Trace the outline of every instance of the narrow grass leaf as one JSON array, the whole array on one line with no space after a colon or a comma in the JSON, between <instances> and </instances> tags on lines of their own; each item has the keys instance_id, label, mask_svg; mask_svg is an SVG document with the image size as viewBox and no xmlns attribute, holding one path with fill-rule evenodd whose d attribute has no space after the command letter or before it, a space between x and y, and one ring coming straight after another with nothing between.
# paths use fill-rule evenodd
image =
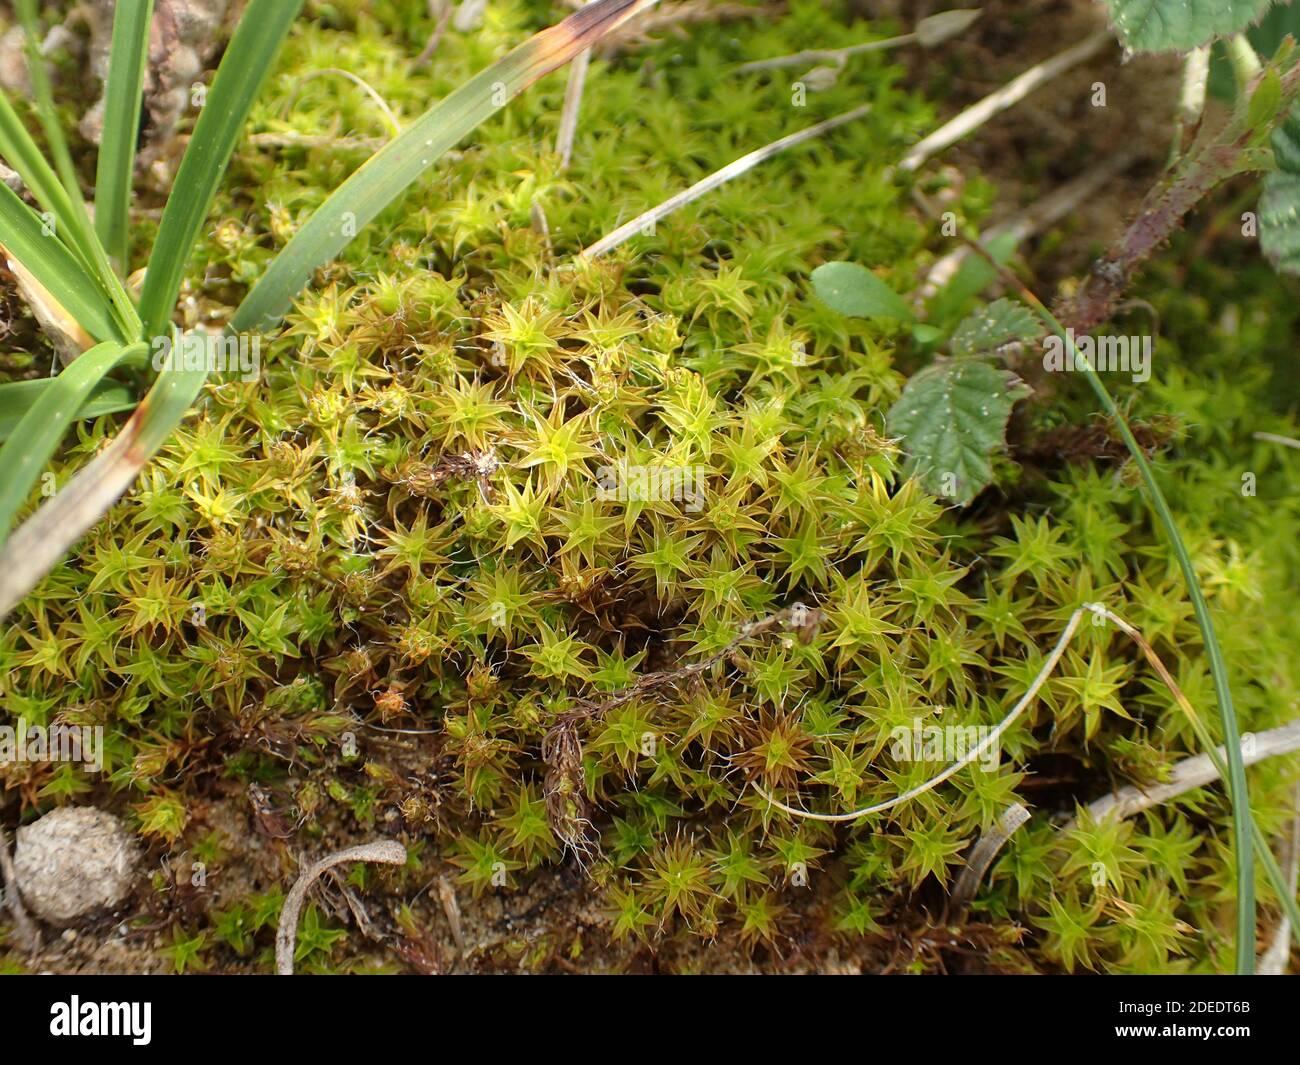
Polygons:
<instances>
[{"instance_id":1,"label":"narrow grass leaf","mask_svg":"<svg viewBox=\"0 0 1300 1065\"><path fill-rule=\"evenodd\" d=\"M119 0L114 15L100 149L97 162L95 228L102 244L119 271L126 273L129 248L129 209L140 120L153 0Z\"/></svg>"},{"instance_id":2,"label":"narrow grass leaf","mask_svg":"<svg viewBox=\"0 0 1300 1065\"><path fill-rule=\"evenodd\" d=\"M251 0L233 35L220 64L190 140L165 207L141 295L140 313L146 338L164 334L180 288L186 264L252 106L303 0Z\"/></svg>"},{"instance_id":3,"label":"narrow grass leaf","mask_svg":"<svg viewBox=\"0 0 1300 1065\"><path fill-rule=\"evenodd\" d=\"M919 477L927 491L966 506L993 480L992 457L1004 446L1006 426L1014 405L1031 391L1015 375L976 358L940 359L914 374L887 416L888 433L901 439L907 455L904 475Z\"/></svg>"},{"instance_id":4,"label":"narrow grass leaf","mask_svg":"<svg viewBox=\"0 0 1300 1065\"><path fill-rule=\"evenodd\" d=\"M207 376L206 371L165 368L117 437L11 535L0 551L0 617L4 617L62 559L70 547L128 490L140 471L173 432L195 400Z\"/></svg>"},{"instance_id":5,"label":"narrow grass leaf","mask_svg":"<svg viewBox=\"0 0 1300 1065\"><path fill-rule=\"evenodd\" d=\"M26 53L28 73L32 88L34 106L44 132L48 148L54 160L55 168L69 198L74 204L80 203L84 212L84 203L71 155L58 118L48 74L42 54L35 0L17 0L17 12L26 36Z\"/></svg>"},{"instance_id":6,"label":"narrow grass leaf","mask_svg":"<svg viewBox=\"0 0 1300 1065\"><path fill-rule=\"evenodd\" d=\"M7 94L0 90L0 155L18 174L41 208L54 217L56 234L81 258L87 268L91 269L90 252L77 241L77 229L72 204L58 177L15 110Z\"/></svg>"},{"instance_id":7,"label":"narrow grass leaf","mask_svg":"<svg viewBox=\"0 0 1300 1065\"><path fill-rule=\"evenodd\" d=\"M541 32L456 89L363 164L316 211L277 256L238 309L231 325L238 330L270 327L282 318L315 270L333 260L364 225L368 224L426 171L446 151L536 81L574 58L635 14L654 5L658 0L597 0L560 23Z\"/></svg>"},{"instance_id":8,"label":"narrow grass leaf","mask_svg":"<svg viewBox=\"0 0 1300 1065\"><path fill-rule=\"evenodd\" d=\"M35 109L45 135L48 148L54 159L54 168L67 196L69 217L63 223L71 227L70 238L76 242L80 255L109 298L111 309L123 337L138 338L139 318L93 229L70 152L60 124L47 72L41 52L35 0L18 0L18 14L26 35L28 73L32 85Z\"/></svg>"},{"instance_id":9,"label":"narrow grass leaf","mask_svg":"<svg viewBox=\"0 0 1300 1065\"><path fill-rule=\"evenodd\" d=\"M0 182L0 245L8 256L17 260L95 340L128 339L114 315L110 300L83 263L54 235L54 231L6 185Z\"/></svg>"},{"instance_id":10,"label":"narrow grass leaf","mask_svg":"<svg viewBox=\"0 0 1300 1065\"><path fill-rule=\"evenodd\" d=\"M53 377L0 384L0 443L11 437L28 410L58 379ZM93 386L77 412L75 420L91 419L132 409L139 401L138 393L129 385L111 380L102 380Z\"/></svg>"},{"instance_id":11,"label":"narrow grass leaf","mask_svg":"<svg viewBox=\"0 0 1300 1065\"><path fill-rule=\"evenodd\" d=\"M128 346L110 340L96 346L72 363L44 389L29 407L10 437L0 450L0 467L6 475L0 482L0 546L4 543L16 515L67 429L78 416L81 406L93 387L127 355L134 349L145 350L144 343Z\"/></svg>"}]
</instances>

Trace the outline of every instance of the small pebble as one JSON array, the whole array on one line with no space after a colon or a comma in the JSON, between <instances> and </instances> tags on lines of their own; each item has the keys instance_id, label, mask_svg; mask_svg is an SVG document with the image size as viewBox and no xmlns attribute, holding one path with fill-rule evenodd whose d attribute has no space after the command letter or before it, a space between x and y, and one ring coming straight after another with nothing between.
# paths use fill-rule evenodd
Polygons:
<instances>
[{"instance_id":1,"label":"small pebble","mask_svg":"<svg viewBox=\"0 0 1300 1065\"><path fill-rule=\"evenodd\" d=\"M120 904L130 892L133 872L139 855L134 837L117 817L92 807L64 807L52 811L31 824L17 829L14 856L15 879L24 903L39 919L61 926Z\"/></svg>"}]
</instances>

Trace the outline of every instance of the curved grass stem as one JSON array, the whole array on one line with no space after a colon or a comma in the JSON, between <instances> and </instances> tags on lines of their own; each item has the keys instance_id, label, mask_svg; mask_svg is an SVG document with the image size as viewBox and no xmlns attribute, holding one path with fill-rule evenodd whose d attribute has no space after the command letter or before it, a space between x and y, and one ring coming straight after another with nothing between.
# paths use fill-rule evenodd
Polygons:
<instances>
[{"instance_id":1,"label":"curved grass stem","mask_svg":"<svg viewBox=\"0 0 1300 1065\"><path fill-rule=\"evenodd\" d=\"M1255 830L1240 744L1240 734L1227 669L1210 612L1192 561L1152 467L1125 418L1089 360L1076 347L1073 336L1031 291L1017 281L1017 288L1047 327L1066 344L1107 414L1113 420L1140 473L1153 510L1165 532L1188 590L1209 662L1219 708L1227 761L1225 778L1232 807L1234 851L1236 856L1238 896L1237 903L1236 970L1239 975L1253 975L1256 962L1255 943L1254 842Z\"/></svg>"}]
</instances>

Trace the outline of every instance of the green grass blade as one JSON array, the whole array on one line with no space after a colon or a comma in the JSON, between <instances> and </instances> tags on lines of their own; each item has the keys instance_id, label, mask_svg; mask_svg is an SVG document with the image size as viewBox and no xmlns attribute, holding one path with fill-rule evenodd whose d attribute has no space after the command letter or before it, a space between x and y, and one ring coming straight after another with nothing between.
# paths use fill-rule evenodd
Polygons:
<instances>
[{"instance_id":1,"label":"green grass blade","mask_svg":"<svg viewBox=\"0 0 1300 1065\"><path fill-rule=\"evenodd\" d=\"M153 386L116 438L12 534L0 550L0 618L6 615L129 488L141 470L181 422L197 396L207 376L206 370L185 370L164 366Z\"/></svg>"},{"instance_id":2,"label":"green grass blade","mask_svg":"<svg viewBox=\"0 0 1300 1065\"><path fill-rule=\"evenodd\" d=\"M358 231L398 197L446 151L522 91L548 73L563 65L635 14L654 5L657 0L597 0L560 23L534 36L451 93L365 162L323 204L285 246L243 301L231 323L236 330L271 327L279 321L315 270L334 259Z\"/></svg>"},{"instance_id":3,"label":"green grass blade","mask_svg":"<svg viewBox=\"0 0 1300 1065\"><path fill-rule=\"evenodd\" d=\"M107 255L93 229L70 152L58 119L49 78L39 48L40 42L35 0L18 0L18 14L26 35L27 64L35 105L57 173L70 205L68 218L63 223L71 227L70 238L75 241L81 256L88 264L108 297L122 335L133 339L139 336L139 318L120 280L113 271Z\"/></svg>"},{"instance_id":4,"label":"green grass blade","mask_svg":"<svg viewBox=\"0 0 1300 1065\"><path fill-rule=\"evenodd\" d=\"M86 331L97 341L115 339L124 342L128 337L113 313L112 305L93 275L77 257L45 227L41 219L6 185L0 182L0 243L13 258L17 259Z\"/></svg>"},{"instance_id":5,"label":"green grass blade","mask_svg":"<svg viewBox=\"0 0 1300 1065\"><path fill-rule=\"evenodd\" d=\"M124 334L131 335L138 331L138 317L90 227L89 219L82 204L73 202L59 178L47 161L5 94L0 90L0 153L18 173L41 207L52 217L54 234L82 265L86 273L102 292Z\"/></svg>"},{"instance_id":6,"label":"green grass blade","mask_svg":"<svg viewBox=\"0 0 1300 1065\"><path fill-rule=\"evenodd\" d=\"M60 373L30 406L10 437L0 450L0 470L4 470L4 478L0 482L0 544L4 543L17 513L27 498L42 469L54 453L67 429L77 417L82 404L92 388L133 349L113 340L98 345L86 352ZM139 343L133 347L145 351L146 345Z\"/></svg>"},{"instance_id":7,"label":"green grass blade","mask_svg":"<svg viewBox=\"0 0 1300 1065\"><path fill-rule=\"evenodd\" d=\"M58 378L39 378L30 380L0 384L0 443L10 438L27 411L55 382ZM113 380L102 380L93 386L76 415L76 420L89 419L133 409L140 399L131 386Z\"/></svg>"},{"instance_id":8,"label":"green grass blade","mask_svg":"<svg viewBox=\"0 0 1300 1065\"><path fill-rule=\"evenodd\" d=\"M114 14L102 133L97 163L95 229L106 251L120 273L125 273L128 266L129 240L129 209L143 95L143 86L154 0L118 0Z\"/></svg>"},{"instance_id":9,"label":"green grass blade","mask_svg":"<svg viewBox=\"0 0 1300 1065\"><path fill-rule=\"evenodd\" d=\"M1032 304L1046 326L1068 346L1078 368L1082 369L1105 411L1113 420L1140 473L1152 507L1165 532L1189 592L1211 670L1223 730L1226 761L1225 779L1232 807L1234 851L1237 865L1237 885L1236 974L1252 975L1255 969L1256 911L1254 864L1256 834L1241 751L1241 738L1225 661L1200 582L1175 520L1144 451L1099 375L1074 344L1073 337L1045 306L1033 298ZM1216 753L1210 746L1212 761Z\"/></svg>"},{"instance_id":10,"label":"green grass blade","mask_svg":"<svg viewBox=\"0 0 1300 1065\"><path fill-rule=\"evenodd\" d=\"M304 0L251 0L233 35L203 106L165 207L155 246L148 265L140 306L145 338L164 335L181 285L184 269L254 100L266 78L280 46Z\"/></svg>"},{"instance_id":11,"label":"green grass blade","mask_svg":"<svg viewBox=\"0 0 1300 1065\"><path fill-rule=\"evenodd\" d=\"M87 268L91 268L91 261L87 253L76 240L76 223L72 205L58 177L41 152L39 147L19 117L7 95L0 89L0 155L17 172L40 206L55 217L57 233L74 253L82 258Z\"/></svg>"},{"instance_id":12,"label":"green grass blade","mask_svg":"<svg viewBox=\"0 0 1300 1065\"><path fill-rule=\"evenodd\" d=\"M137 318L117 278L113 274L89 227L89 220L82 205L73 203L64 186L19 117L7 95L0 89L0 154L19 175L38 203L53 219L53 232L81 263L113 306L115 316L124 333L135 333Z\"/></svg>"},{"instance_id":13,"label":"green grass blade","mask_svg":"<svg viewBox=\"0 0 1300 1065\"><path fill-rule=\"evenodd\" d=\"M54 160L56 171L70 200L84 208L84 202L70 152L59 121L47 70L40 49L40 39L35 0L18 0L17 12L26 35L26 53L28 72L32 87L34 105L45 135L48 148Z\"/></svg>"}]
</instances>

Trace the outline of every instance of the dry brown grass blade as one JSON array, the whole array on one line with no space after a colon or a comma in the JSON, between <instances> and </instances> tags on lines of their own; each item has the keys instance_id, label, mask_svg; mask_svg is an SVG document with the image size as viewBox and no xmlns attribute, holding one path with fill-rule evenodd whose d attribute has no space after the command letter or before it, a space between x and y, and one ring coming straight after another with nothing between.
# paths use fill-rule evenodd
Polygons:
<instances>
[{"instance_id":1,"label":"dry brown grass blade","mask_svg":"<svg viewBox=\"0 0 1300 1065\"><path fill-rule=\"evenodd\" d=\"M1018 802L1010 805L993 825L986 829L973 849L951 895L951 907L953 911L961 910L972 900L989 868L1002 848L1010 838L1030 817L1028 809Z\"/></svg>"},{"instance_id":2,"label":"dry brown grass blade","mask_svg":"<svg viewBox=\"0 0 1300 1065\"><path fill-rule=\"evenodd\" d=\"M42 329L55 348L64 365L68 364L95 344L95 340L21 262L0 245L0 255L4 256L5 266L13 275L21 298L28 304Z\"/></svg>"},{"instance_id":3,"label":"dry brown grass blade","mask_svg":"<svg viewBox=\"0 0 1300 1065\"><path fill-rule=\"evenodd\" d=\"M1208 753L1187 758L1175 764L1167 782L1155 785L1129 785L1088 805L1087 810L1093 821L1105 818L1126 819L1192 790L1212 784L1221 778ZM1270 758L1300 750L1300 719L1271 730L1242 736L1242 760L1247 767ZM1065 831L1075 826L1076 820L1071 820L1064 827Z\"/></svg>"}]
</instances>

